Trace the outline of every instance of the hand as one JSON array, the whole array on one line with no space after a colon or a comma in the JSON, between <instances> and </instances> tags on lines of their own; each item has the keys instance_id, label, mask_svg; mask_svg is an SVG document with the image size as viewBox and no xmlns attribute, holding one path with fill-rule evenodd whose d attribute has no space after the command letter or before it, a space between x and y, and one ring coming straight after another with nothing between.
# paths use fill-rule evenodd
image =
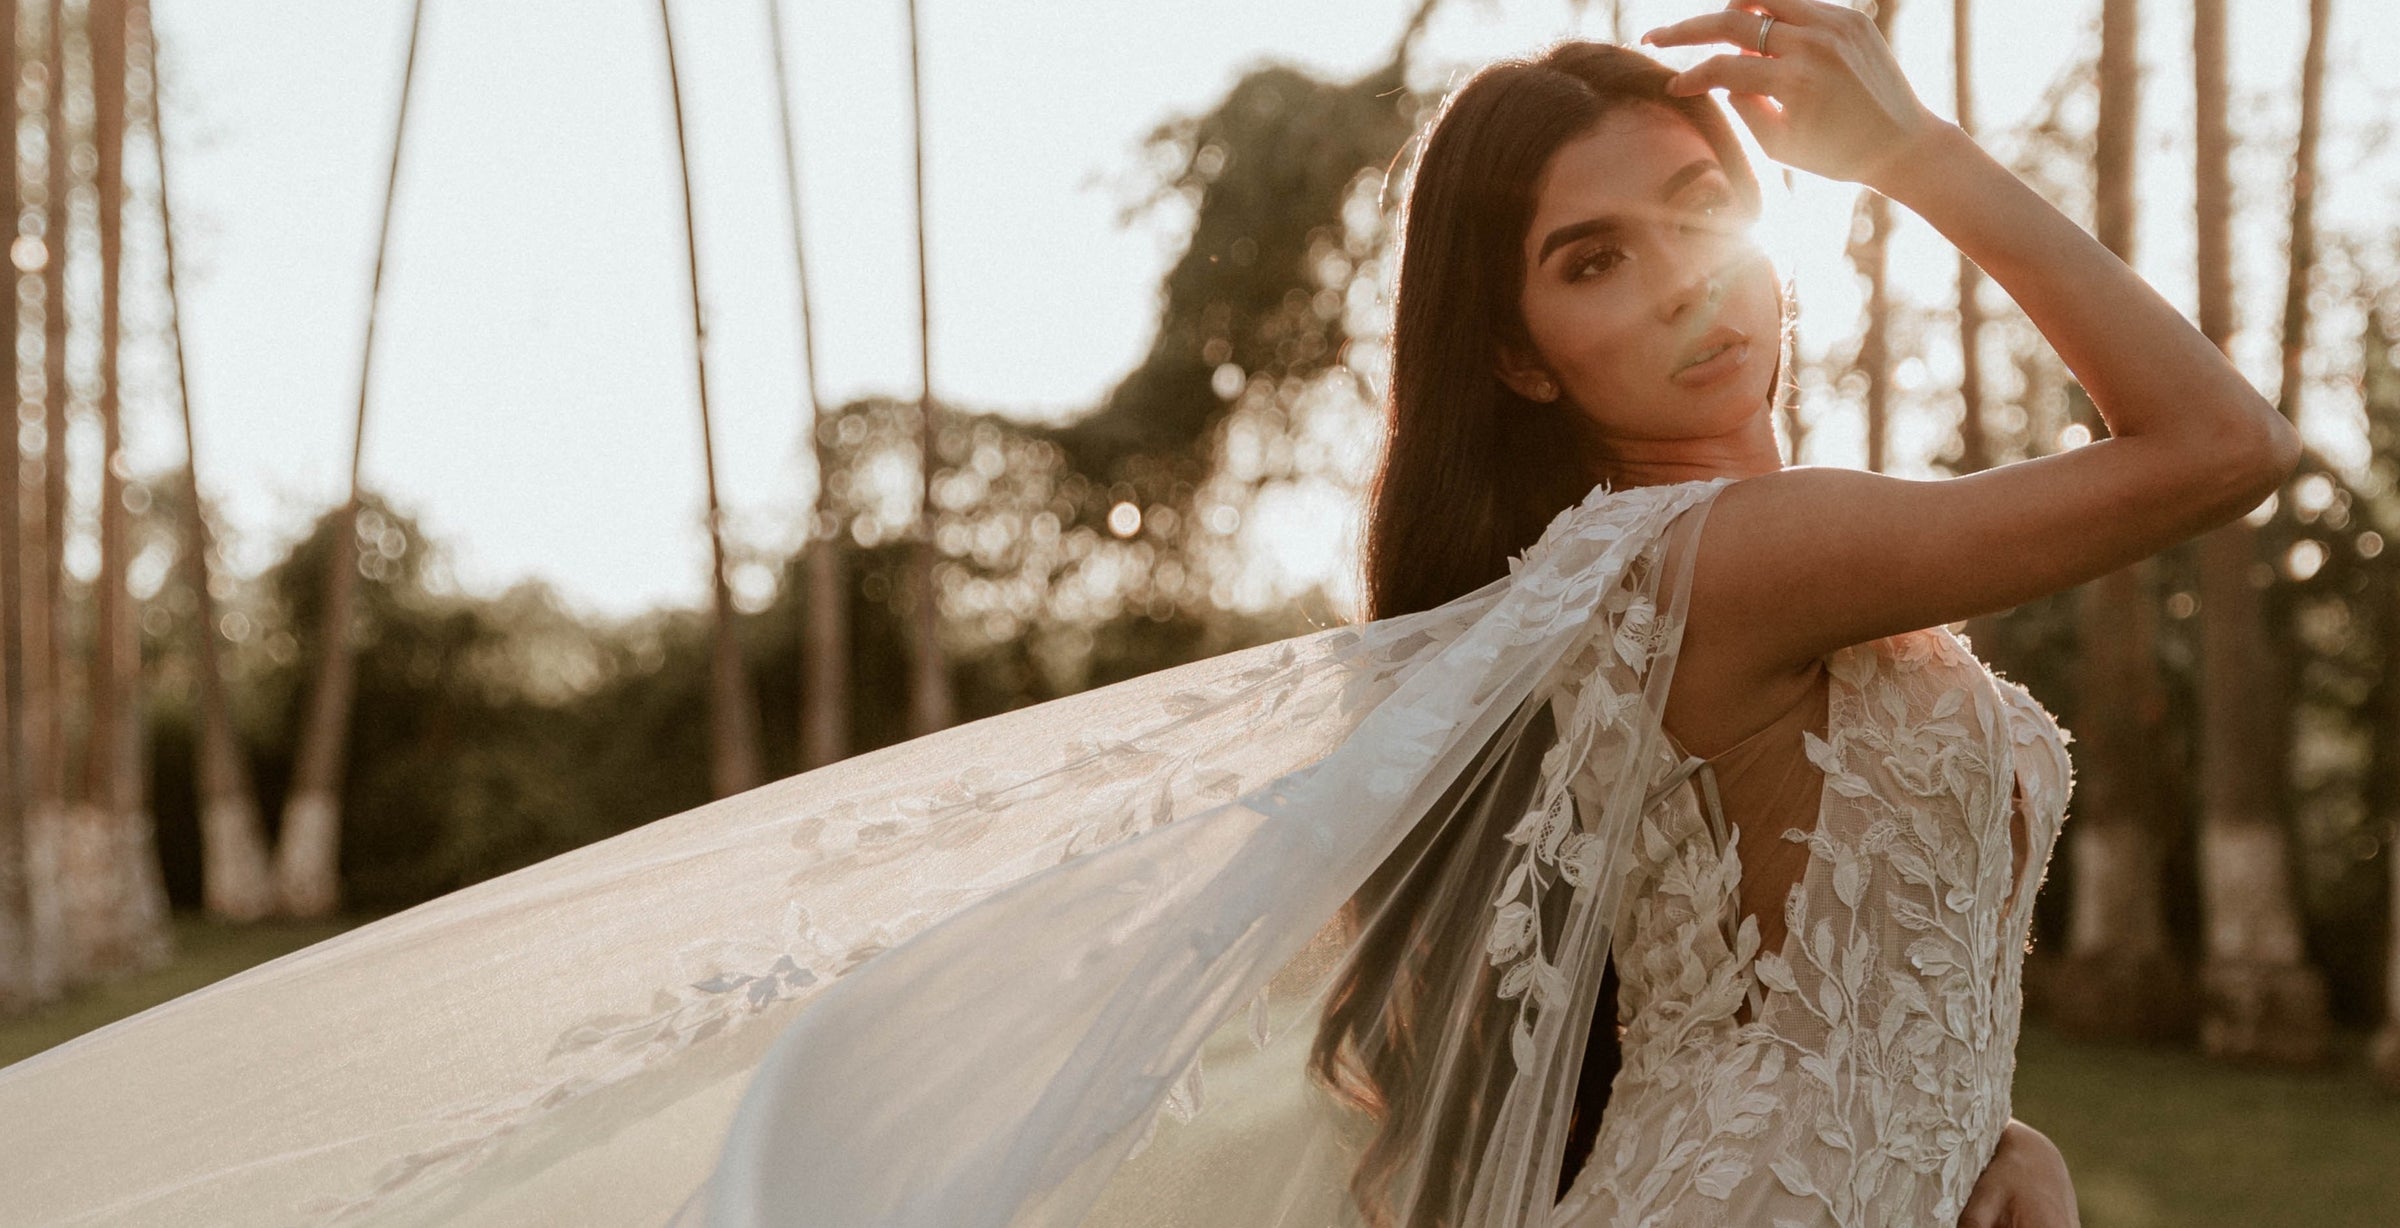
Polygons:
<instances>
[{"instance_id":1,"label":"hand","mask_svg":"<svg viewBox=\"0 0 2400 1228\"><path fill-rule=\"evenodd\" d=\"M1950 126L1918 101L1886 43L1869 18L1855 9L1821 0L1733 0L1725 10L1673 23L1642 35L1641 42L1661 47L1731 43L1741 52L1714 56L1673 78L1667 89L1682 96L1721 87L1764 151L1779 162L1817 174L1879 188L1887 172L1905 165ZM1772 15L1763 56L1758 50L1760 28Z\"/></svg>"},{"instance_id":2,"label":"hand","mask_svg":"<svg viewBox=\"0 0 2400 1228\"><path fill-rule=\"evenodd\" d=\"M1993 1157L1972 1188L1957 1228L2080 1228L2072 1182L2062 1155L2048 1137L2014 1118L2005 1126Z\"/></svg>"}]
</instances>

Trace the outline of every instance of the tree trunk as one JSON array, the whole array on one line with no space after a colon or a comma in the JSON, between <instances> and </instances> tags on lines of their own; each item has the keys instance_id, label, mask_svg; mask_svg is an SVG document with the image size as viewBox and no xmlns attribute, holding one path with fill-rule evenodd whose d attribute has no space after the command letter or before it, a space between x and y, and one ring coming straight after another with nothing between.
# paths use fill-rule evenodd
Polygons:
<instances>
[{"instance_id":1,"label":"tree trunk","mask_svg":"<svg viewBox=\"0 0 2400 1228\"><path fill-rule=\"evenodd\" d=\"M1959 473L1974 473L1992 465L1992 453L1984 415L1980 353L1982 315L1977 296L1982 276L1974 262L1961 251L1956 260L1959 339L1962 369ZM1971 136L1975 132L1972 49L1971 0L1953 0L1954 110L1958 126Z\"/></svg>"},{"instance_id":2,"label":"tree trunk","mask_svg":"<svg viewBox=\"0 0 2400 1228\"><path fill-rule=\"evenodd\" d=\"M2200 861L2205 944L2200 1031L2203 1050L2220 1057L2306 1063L2322 1059L2329 1035L2322 975L2307 964L2294 896L2283 806L2289 706L2284 684L2289 665L2264 620L2260 597L2273 572L2259 557L2254 530L2243 520L2209 532L2201 541L2202 616L2202 821ZM2194 0L2200 317L2203 332L2224 349L2233 333L2224 0ZM2301 387L2299 359L2307 328L2306 290L2313 261L2311 206L2324 57L2326 0L2312 0L2303 74L2301 127L2293 182L2291 259L2284 317L2283 379L2278 408L2295 419Z\"/></svg>"},{"instance_id":3,"label":"tree trunk","mask_svg":"<svg viewBox=\"0 0 2400 1228\"><path fill-rule=\"evenodd\" d=\"M22 707L18 789L23 807L23 853L28 892L29 978L37 998L54 997L65 985L63 899L59 865L64 809L64 773L57 730L60 707L52 628L57 608L51 542L54 519L50 498L51 426L45 414L44 443L28 453L20 442L17 599ZM50 321L60 314L52 270L63 258L63 244L47 225L31 251L40 261L44 297L37 318L45 340L44 383L50 382L48 352L57 348ZM27 213L39 206L46 221L52 193L48 174L28 185ZM49 45L56 26L56 4L40 5L43 62L50 62ZM58 129L50 99L56 93L55 76L46 75L42 105L46 135Z\"/></svg>"},{"instance_id":4,"label":"tree trunk","mask_svg":"<svg viewBox=\"0 0 2400 1228\"><path fill-rule=\"evenodd\" d=\"M798 761L803 771L839 760L849 753L849 627L843 551L847 534L837 517L828 484L833 471L817 371L811 299L803 238L796 135L790 119L792 104L778 0L765 0L776 85L797 292L801 350L807 400L805 436L810 442L818 478L817 510L811 518L805 546Z\"/></svg>"},{"instance_id":5,"label":"tree trunk","mask_svg":"<svg viewBox=\"0 0 2400 1228\"><path fill-rule=\"evenodd\" d=\"M2370 1065L2382 1082L2400 1091L2400 583L2392 583L2388 572L2377 589L2380 619L2375 635L2382 646L2366 796L2370 817L2384 828L2382 855L2392 886L2386 901L2388 938L2382 1022L2369 1047ZM2369 302L2360 347L2363 409L2372 450L2371 469L2387 473L2400 464L2400 368L2395 367L2394 329L2390 317ZM2379 526L2388 538L2397 536L2388 522Z\"/></svg>"},{"instance_id":6,"label":"tree trunk","mask_svg":"<svg viewBox=\"0 0 2400 1228\"><path fill-rule=\"evenodd\" d=\"M1888 470L1890 356L1889 352L1888 249L1893 220L1888 199L1871 189L1860 190L1849 256L1867 284L1864 325L1856 366L1866 380L1864 408L1866 468L1879 473ZM1886 0L1875 9L1872 20L1888 43L1900 0Z\"/></svg>"},{"instance_id":7,"label":"tree trunk","mask_svg":"<svg viewBox=\"0 0 2400 1228\"><path fill-rule=\"evenodd\" d=\"M910 731L916 737L947 727L955 719L946 663L939 640L938 561L932 488L939 471L937 405L931 388L930 327L924 180L924 130L918 18L916 0L908 0L915 230L919 300L920 384L919 444L921 473L917 522L910 558L908 595L912 653Z\"/></svg>"},{"instance_id":8,"label":"tree trunk","mask_svg":"<svg viewBox=\"0 0 2400 1228\"><path fill-rule=\"evenodd\" d=\"M1956 256L1957 304L1961 361L1959 455L1956 471L1963 475L1989 468L1994 461L1984 409L1980 346L1983 318L1978 299L1981 271L1964 252ZM1975 132L1971 0L1952 0L1955 123L1971 137ZM1972 650L1987 663L2001 666L2001 618L2004 611L1969 619L1964 633Z\"/></svg>"},{"instance_id":9,"label":"tree trunk","mask_svg":"<svg viewBox=\"0 0 2400 1228\"><path fill-rule=\"evenodd\" d=\"M25 838L26 806L22 788L23 708L19 646L22 595L19 534L20 456L17 431L11 429L0 443L0 1018L19 1014L45 1001L54 987L37 986L34 979L33 922ZM19 209L17 90L0 90L0 199ZM13 292L0 297L0 388L17 388L18 297ZM18 3L0 0L0 81L18 81Z\"/></svg>"},{"instance_id":10,"label":"tree trunk","mask_svg":"<svg viewBox=\"0 0 2400 1228\"><path fill-rule=\"evenodd\" d=\"M2272 572L2259 558L2252 527L2238 520L2201 540L2201 794L2200 873L2205 914L2200 1033L2203 1049L2215 1056L2306 1064L2323 1058L2328 1035L2326 988L2321 975L2307 964L2294 896L2282 803L2288 737L2284 655L2262 619L2260 595Z\"/></svg>"},{"instance_id":11,"label":"tree trunk","mask_svg":"<svg viewBox=\"0 0 2400 1228\"><path fill-rule=\"evenodd\" d=\"M355 673L350 637L358 560L355 543L357 502L354 494L338 511L331 526L316 685L310 696L273 863L280 909L294 917L322 917L336 912L340 906L339 861L340 787Z\"/></svg>"},{"instance_id":12,"label":"tree trunk","mask_svg":"<svg viewBox=\"0 0 2400 1228\"><path fill-rule=\"evenodd\" d=\"M2385 964L2384 1009L2383 1023L2374 1036L2369 1049L2372 1069L2384 1084L2400 1090L2400 812L2385 816L2386 841L2383 853L2389 879L2388 944ZM2387 659L2400 658L2400 654L2387 651ZM2395 681L2387 677L2387 686Z\"/></svg>"},{"instance_id":13,"label":"tree trunk","mask_svg":"<svg viewBox=\"0 0 2400 1228\"><path fill-rule=\"evenodd\" d=\"M33 822L48 831L58 893L62 976L69 987L88 982L103 974L97 956L107 940L115 866L110 827L103 814L73 792L70 742L79 707L78 680L72 672L72 630L64 561L69 504L67 440L71 391L66 361L70 330L65 271L71 246L74 133L66 117L67 9L64 0L52 0L45 46L46 72L44 330L45 459L43 477L43 545L47 587L46 654L52 710L46 724Z\"/></svg>"},{"instance_id":14,"label":"tree trunk","mask_svg":"<svg viewBox=\"0 0 2400 1228\"><path fill-rule=\"evenodd\" d=\"M90 700L80 790L87 805L112 819L124 801L114 748L125 716L121 706L123 642L120 635L129 595L123 589L127 524L123 504L125 490L122 427L116 372L119 330L115 313L121 279L122 230L123 0L90 0L85 11L93 107L93 142L101 272L100 365L97 413L102 433L100 492L97 520L100 570L93 586L92 619L85 688Z\"/></svg>"},{"instance_id":15,"label":"tree trunk","mask_svg":"<svg viewBox=\"0 0 2400 1228\"><path fill-rule=\"evenodd\" d=\"M693 338L706 494L706 515L711 551L711 644L710 665L711 774L713 795L723 797L749 790L761 783L756 711L750 695L732 607L708 393L705 332L688 147L669 1L659 0L682 188L683 222L693 316Z\"/></svg>"},{"instance_id":16,"label":"tree trunk","mask_svg":"<svg viewBox=\"0 0 2400 1228\"><path fill-rule=\"evenodd\" d=\"M326 917L340 907L339 845L343 767L355 679L350 633L358 566L356 528L361 492L360 478L381 286L390 243L391 223L424 10L423 0L414 0L367 311L346 499L334 517L326 563L324 604L316 685L308 708L285 805L275 861L276 883L283 910L296 917Z\"/></svg>"},{"instance_id":17,"label":"tree trunk","mask_svg":"<svg viewBox=\"0 0 2400 1228\"><path fill-rule=\"evenodd\" d=\"M1886 272L1888 241L1891 218L1888 200L1872 190L1863 188L1857 209L1856 234L1851 257L1867 283L1865 325L1858 352L1857 369L1865 376L1864 410L1866 467L1873 472L1884 472L1888 469L1889 391L1888 290Z\"/></svg>"},{"instance_id":18,"label":"tree trunk","mask_svg":"<svg viewBox=\"0 0 2400 1228\"><path fill-rule=\"evenodd\" d=\"M2075 819L2067 828L2074 880L2068 951L2050 975L2044 996L2054 1021L2074 1034L2154 1040L2178 1038L2188 1032L2191 1016L2189 980L2167 937L2163 892L2163 856L2173 822L2162 781L2164 692L2157 672L2150 561L2145 560L2084 585L2078 596L2077 618L2083 668L2073 729L2078 741ZM2130 264L2134 229L2134 179L2139 91L2136 0L2104 0L2095 170L2097 238ZM2098 434L2106 428L2076 388L2077 417Z\"/></svg>"},{"instance_id":19,"label":"tree trunk","mask_svg":"<svg viewBox=\"0 0 2400 1228\"><path fill-rule=\"evenodd\" d=\"M850 636L844 531L839 518L820 518L819 527L832 527L811 545L806 564L806 619L802 683L804 694L800 761L804 771L846 758L850 752Z\"/></svg>"},{"instance_id":20,"label":"tree trunk","mask_svg":"<svg viewBox=\"0 0 2400 1228\"><path fill-rule=\"evenodd\" d=\"M219 625L210 564L211 543L197 471L197 442L182 332L161 79L155 39L150 35L147 4L136 0L134 33L152 75L150 127L158 175L169 327L186 448L183 550L189 582L195 595L195 666L197 690L195 765L200 807L203 907L211 916L240 923L270 916L278 903L263 823L245 759L234 734L222 674Z\"/></svg>"},{"instance_id":21,"label":"tree trunk","mask_svg":"<svg viewBox=\"0 0 2400 1228\"><path fill-rule=\"evenodd\" d=\"M127 578L130 542L119 372L126 101L126 0L91 0L86 9L101 274L98 412L102 433L99 527L100 569L94 588L87 683L91 715L86 729L81 812L95 834L102 861L96 876L106 885L85 940L84 960L95 975L114 976L158 966L172 958L173 944L152 819L143 806L138 709L139 643Z\"/></svg>"}]
</instances>

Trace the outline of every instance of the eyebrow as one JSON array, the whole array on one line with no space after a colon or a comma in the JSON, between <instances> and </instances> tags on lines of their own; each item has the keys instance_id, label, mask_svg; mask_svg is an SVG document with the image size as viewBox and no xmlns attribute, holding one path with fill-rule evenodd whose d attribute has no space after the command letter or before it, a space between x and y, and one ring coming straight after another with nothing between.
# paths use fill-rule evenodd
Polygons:
<instances>
[{"instance_id":1,"label":"eyebrow","mask_svg":"<svg viewBox=\"0 0 2400 1228\"><path fill-rule=\"evenodd\" d=\"M1623 226L1621 220L1613 215L1587 219L1562 226L1554 230L1542 241L1535 263L1540 266L1559 247L1592 235L1612 233ZM1657 195L1662 202L1671 200L1687 185L1710 170L1721 169L1713 158L1702 158L1685 165L1666 179Z\"/></svg>"}]
</instances>

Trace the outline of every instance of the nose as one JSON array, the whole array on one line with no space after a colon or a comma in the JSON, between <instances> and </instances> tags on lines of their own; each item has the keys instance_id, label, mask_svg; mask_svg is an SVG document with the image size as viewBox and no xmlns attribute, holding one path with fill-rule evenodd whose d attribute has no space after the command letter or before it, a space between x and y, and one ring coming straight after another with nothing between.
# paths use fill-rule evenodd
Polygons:
<instances>
[{"instance_id":1,"label":"nose","mask_svg":"<svg viewBox=\"0 0 2400 1228\"><path fill-rule=\"evenodd\" d=\"M1720 258L1713 245L1670 239L1661 242L1661 259L1654 264L1665 287L1658 302L1661 322L1676 323L1695 311L1703 310L1719 296Z\"/></svg>"},{"instance_id":2,"label":"nose","mask_svg":"<svg viewBox=\"0 0 2400 1228\"><path fill-rule=\"evenodd\" d=\"M1664 235L1658 242L1658 264L1653 264L1667 291L1658 297L1658 319L1672 325L1689 312L1711 306L1723 293L1723 276L1728 256L1721 245L1685 235Z\"/></svg>"}]
</instances>

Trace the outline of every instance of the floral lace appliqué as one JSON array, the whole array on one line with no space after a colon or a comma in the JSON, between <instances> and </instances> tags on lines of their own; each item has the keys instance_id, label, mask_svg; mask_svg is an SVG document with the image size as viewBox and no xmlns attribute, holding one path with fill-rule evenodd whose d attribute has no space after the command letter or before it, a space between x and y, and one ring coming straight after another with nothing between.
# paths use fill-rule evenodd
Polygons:
<instances>
[{"instance_id":1,"label":"floral lace appliqu\u00e9","mask_svg":"<svg viewBox=\"0 0 2400 1228\"><path fill-rule=\"evenodd\" d=\"M1936 627L1832 653L1827 733L1803 735L1805 761L1824 777L1815 825L1779 833L1810 850L1806 872L1784 905L1788 937L1780 950L1760 951L1754 918L1737 919L1741 867L1732 844L1713 833L1696 790L1677 790L1651 805L1628 866L1628 917L1614 940L1621 981L1624 1063L1595 1149L1552 1222L1560 1228L1747 1224L1844 1228L1953 1222L2008 1117L2030 903L2063 815L2070 781L2065 732L2023 689L1998 679L1949 632ZM2020 826L2030 854L2018 881L2011 832Z\"/></svg>"}]
</instances>

